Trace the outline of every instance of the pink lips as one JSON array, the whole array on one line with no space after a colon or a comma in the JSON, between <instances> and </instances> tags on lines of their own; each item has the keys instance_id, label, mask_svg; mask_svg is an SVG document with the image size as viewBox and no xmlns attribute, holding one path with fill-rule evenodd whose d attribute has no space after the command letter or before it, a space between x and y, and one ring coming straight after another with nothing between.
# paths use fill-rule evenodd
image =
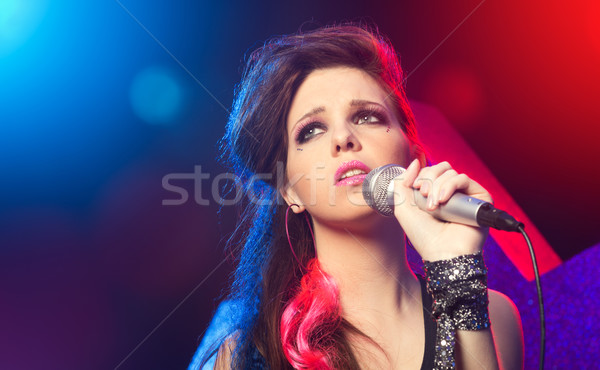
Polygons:
<instances>
[{"instance_id":1,"label":"pink lips","mask_svg":"<svg viewBox=\"0 0 600 370\"><path fill-rule=\"evenodd\" d=\"M370 171L369 167L363 163L357 160L353 160L351 161L343 162L340 166L336 171L335 176L336 186L350 186L357 185L361 184L364 180L366 176ZM345 178L340 180L343 174L352 169L358 169L364 171L365 173Z\"/></svg>"}]
</instances>

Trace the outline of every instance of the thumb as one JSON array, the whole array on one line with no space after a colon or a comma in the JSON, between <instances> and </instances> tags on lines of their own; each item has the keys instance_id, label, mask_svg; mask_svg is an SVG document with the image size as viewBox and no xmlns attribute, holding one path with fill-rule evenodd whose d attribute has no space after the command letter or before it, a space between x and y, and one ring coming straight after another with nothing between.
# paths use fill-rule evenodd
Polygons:
<instances>
[{"instance_id":1,"label":"thumb","mask_svg":"<svg viewBox=\"0 0 600 370\"><path fill-rule=\"evenodd\" d=\"M394 207L397 218L401 214L405 214L408 212L408 208L415 208L416 206L414 195L413 185L420 171L420 163L418 159L414 159L402 174L394 179Z\"/></svg>"},{"instance_id":2,"label":"thumb","mask_svg":"<svg viewBox=\"0 0 600 370\"><path fill-rule=\"evenodd\" d=\"M411 189L412 192L412 186L417 177L419 173L421 168L419 159L414 159L404 172L404 178L402 182L402 185Z\"/></svg>"}]
</instances>

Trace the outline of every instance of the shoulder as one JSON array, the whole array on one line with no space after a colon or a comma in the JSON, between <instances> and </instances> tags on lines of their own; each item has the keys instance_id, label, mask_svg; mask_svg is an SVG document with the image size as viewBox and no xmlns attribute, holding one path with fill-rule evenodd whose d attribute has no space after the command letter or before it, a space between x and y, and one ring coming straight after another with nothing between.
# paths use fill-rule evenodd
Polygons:
<instances>
[{"instance_id":1,"label":"shoulder","mask_svg":"<svg viewBox=\"0 0 600 370\"><path fill-rule=\"evenodd\" d=\"M233 358L238 344L239 332L235 332L224 341L219 348L216 359L214 369L221 370L228 370L233 368ZM265 359L254 344L249 351L245 352L245 357L243 360L246 368L249 368L257 370L262 369L268 369L268 367ZM236 366L239 365L236 361Z\"/></svg>"},{"instance_id":2,"label":"shoulder","mask_svg":"<svg viewBox=\"0 0 600 370\"><path fill-rule=\"evenodd\" d=\"M227 338L221 345L218 350L218 351L214 367L214 369L219 370L228 370L232 368L232 358L234 350L236 345L236 341L237 333L234 333Z\"/></svg>"},{"instance_id":3,"label":"shoulder","mask_svg":"<svg viewBox=\"0 0 600 370\"><path fill-rule=\"evenodd\" d=\"M497 352L503 368L512 369L518 369L523 368L523 335L520 315L516 306L509 297L499 292L489 289L489 312L491 324L491 328Z\"/></svg>"}]
</instances>

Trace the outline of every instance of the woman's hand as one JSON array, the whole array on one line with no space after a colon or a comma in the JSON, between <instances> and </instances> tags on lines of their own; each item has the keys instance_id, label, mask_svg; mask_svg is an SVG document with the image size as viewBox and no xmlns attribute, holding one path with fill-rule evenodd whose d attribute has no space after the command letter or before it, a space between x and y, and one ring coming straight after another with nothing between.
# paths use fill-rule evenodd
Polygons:
<instances>
[{"instance_id":1,"label":"woman's hand","mask_svg":"<svg viewBox=\"0 0 600 370\"><path fill-rule=\"evenodd\" d=\"M480 185L464 174L458 174L446 161L433 166L421 168L418 160L414 160L400 177L395 180L394 197L396 206L394 212L395 216L417 251L424 260L432 261L451 258L461 255L475 253L481 250L488 233L488 229L441 221L416 206L413 189L418 189L423 196L427 197L428 210L433 210L447 201L457 191L461 191L467 195L492 203L491 195Z\"/></svg>"}]
</instances>

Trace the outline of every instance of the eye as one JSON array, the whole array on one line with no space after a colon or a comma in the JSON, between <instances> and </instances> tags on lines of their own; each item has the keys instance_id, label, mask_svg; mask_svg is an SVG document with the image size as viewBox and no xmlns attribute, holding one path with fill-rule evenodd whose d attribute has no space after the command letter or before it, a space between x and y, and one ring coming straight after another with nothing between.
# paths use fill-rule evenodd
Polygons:
<instances>
[{"instance_id":1,"label":"eye","mask_svg":"<svg viewBox=\"0 0 600 370\"><path fill-rule=\"evenodd\" d=\"M357 113L354 120L355 124L359 125L368 124L373 124L384 123L385 119L383 114L375 110L369 110L365 111L361 111Z\"/></svg>"},{"instance_id":2,"label":"eye","mask_svg":"<svg viewBox=\"0 0 600 370\"><path fill-rule=\"evenodd\" d=\"M303 126L299 131L296 137L297 143L302 144L310 140L315 136L325 132L325 128L323 124L319 122L312 122Z\"/></svg>"}]
</instances>

